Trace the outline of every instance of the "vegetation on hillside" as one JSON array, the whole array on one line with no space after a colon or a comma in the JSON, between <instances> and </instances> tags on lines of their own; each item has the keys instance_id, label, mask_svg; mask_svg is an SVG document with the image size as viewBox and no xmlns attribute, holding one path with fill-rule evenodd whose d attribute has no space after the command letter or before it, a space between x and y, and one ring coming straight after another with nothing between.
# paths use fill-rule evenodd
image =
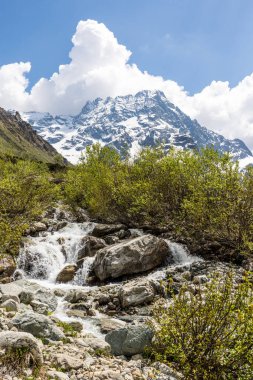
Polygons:
<instances>
[{"instance_id":1,"label":"vegetation on hillside","mask_svg":"<svg viewBox=\"0 0 253 380\"><path fill-rule=\"evenodd\" d=\"M36 219L56 198L58 193L57 188L50 180L51 175L46 165L33 162L20 160L15 162L8 160L0 160L0 248L0 256L6 254L17 255L18 249L22 235L32 221Z\"/></svg>"},{"instance_id":2,"label":"vegetation on hillside","mask_svg":"<svg viewBox=\"0 0 253 380\"><path fill-rule=\"evenodd\" d=\"M119 154L107 147L102 147L98 144L87 148L86 157L81 163L68 170L66 177L66 185L65 189L67 201L74 206L78 205L87 208L93 215L106 219L119 219L124 222L140 225L147 224L166 226L173 232L182 236L189 236L197 241L207 236L211 239L221 239L231 242L240 250L248 252L252 250L253 232L253 167L249 167L243 172L239 171L238 163L231 160L229 154L223 155L212 149L208 148L199 152L180 151L172 150L165 154L162 148L144 149L133 163L129 158L121 160Z\"/></svg>"}]
</instances>

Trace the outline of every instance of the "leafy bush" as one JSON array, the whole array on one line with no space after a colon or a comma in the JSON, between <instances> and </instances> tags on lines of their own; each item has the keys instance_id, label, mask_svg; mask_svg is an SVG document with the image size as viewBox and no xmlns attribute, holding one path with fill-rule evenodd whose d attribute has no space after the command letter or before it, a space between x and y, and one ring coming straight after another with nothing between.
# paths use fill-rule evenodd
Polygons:
<instances>
[{"instance_id":1,"label":"leafy bush","mask_svg":"<svg viewBox=\"0 0 253 380\"><path fill-rule=\"evenodd\" d=\"M161 147L144 149L135 160L131 161L128 157L122 160L118 153L107 147L102 147L97 144L88 148L85 157L82 162L68 171L66 178L66 184L65 193L67 201L73 206L83 206L96 216L105 219L117 219L127 223L163 225L169 227L173 233L183 236L189 236L197 241L207 236L212 239L224 239L240 250L249 252L253 250L252 244L253 238L253 168L249 167L244 173L240 171L237 163L231 160L229 154L222 155L209 147L200 152L178 151L172 149L166 153Z\"/></svg>"},{"instance_id":2,"label":"leafy bush","mask_svg":"<svg viewBox=\"0 0 253 380\"><path fill-rule=\"evenodd\" d=\"M200 291L200 288L196 287L195 292L188 286L182 287L178 295L173 297L172 303L167 307L163 308L159 307L154 312L154 321L152 325L155 332L155 338L151 352L154 359L169 364L182 372L188 380L212 380L233 379L248 380L253 378L253 300L252 285L246 276L240 284L235 284L235 279L232 273L228 273L223 280L219 275L207 283L204 291Z\"/></svg>"},{"instance_id":3,"label":"leafy bush","mask_svg":"<svg viewBox=\"0 0 253 380\"><path fill-rule=\"evenodd\" d=\"M14 256L17 252L21 237L30 222L40 215L54 200L58 196L57 188L50 180L51 176L46 165L33 162L20 160L16 162L0 160L0 248L0 255L8 253Z\"/></svg>"}]
</instances>

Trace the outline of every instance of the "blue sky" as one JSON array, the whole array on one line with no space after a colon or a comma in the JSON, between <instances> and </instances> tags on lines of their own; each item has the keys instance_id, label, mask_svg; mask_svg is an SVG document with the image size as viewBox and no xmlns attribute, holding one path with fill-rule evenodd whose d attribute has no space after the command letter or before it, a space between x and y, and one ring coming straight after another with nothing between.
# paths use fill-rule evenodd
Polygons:
<instances>
[{"instance_id":1,"label":"blue sky","mask_svg":"<svg viewBox=\"0 0 253 380\"><path fill-rule=\"evenodd\" d=\"M203 126L222 134L228 138L242 138L253 151L253 0L82 0L0 0L0 106L25 111L51 112L53 114L77 114L87 101L100 97L124 95L146 89L163 91L169 100L192 118L196 118Z\"/></svg>"},{"instance_id":2,"label":"blue sky","mask_svg":"<svg viewBox=\"0 0 253 380\"><path fill-rule=\"evenodd\" d=\"M98 0L0 0L0 65L21 61L31 61L32 69L29 75L31 84L35 83L40 77L50 77L60 64L69 62L68 53L71 47L71 38L79 20L91 18L104 23L115 35L119 41L132 51L131 62L135 62L141 70L145 70L155 75L161 75L165 78L174 80L191 93L197 92L214 80L227 80L233 85L253 71L253 1L247 0Z\"/></svg>"}]
</instances>

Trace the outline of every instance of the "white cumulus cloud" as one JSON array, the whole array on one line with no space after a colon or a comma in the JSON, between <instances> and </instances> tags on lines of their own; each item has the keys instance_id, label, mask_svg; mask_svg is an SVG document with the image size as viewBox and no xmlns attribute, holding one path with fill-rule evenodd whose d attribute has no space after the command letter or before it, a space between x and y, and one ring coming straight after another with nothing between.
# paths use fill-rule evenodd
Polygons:
<instances>
[{"instance_id":1,"label":"white cumulus cloud","mask_svg":"<svg viewBox=\"0 0 253 380\"><path fill-rule=\"evenodd\" d=\"M22 111L31 111L50 112L54 114L74 114L78 113L87 100L91 100L97 97L124 95L137 92L144 89L160 89L165 93L169 100L181 108L184 112L197 119L201 124L230 138L242 138L252 150L253 148L253 74L245 78L236 86L231 88L228 82L214 81L200 92L192 96L188 95L184 88L174 81L165 79L142 71L134 64L128 63L131 53L125 46L120 44L112 32L103 24L93 20L79 21L72 40L73 46L69 54L70 62L64 65L60 65L57 72L53 73L50 78L41 78L32 88L30 92L27 91L28 82L27 75L31 69L31 64L22 62L4 65L0 69L0 106L7 108L13 108Z\"/></svg>"}]
</instances>

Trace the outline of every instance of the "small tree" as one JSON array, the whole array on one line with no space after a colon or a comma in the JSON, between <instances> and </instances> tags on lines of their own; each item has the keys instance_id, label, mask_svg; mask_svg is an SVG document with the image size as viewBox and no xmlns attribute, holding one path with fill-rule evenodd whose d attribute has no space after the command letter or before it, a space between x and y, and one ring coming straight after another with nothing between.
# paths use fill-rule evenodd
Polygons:
<instances>
[{"instance_id":1,"label":"small tree","mask_svg":"<svg viewBox=\"0 0 253 380\"><path fill-rule=\"evenodd\" d=\"M252 286L247 276L240 284L235 284L235 279L233 273L228 273L223 280L218 276L205 285L205 290L200 292L200 288L196 288L195 292L187 286L182 287L178 295L174 297L172 303L162 310L157 308L154 312L154 319L152 323L155 333L155 337L152 350L152 354L155 359L173 366L182 372L187 380L212 380L233 379L248 380L253 378L253 301Z\"/></svg>"}]
</instances>

